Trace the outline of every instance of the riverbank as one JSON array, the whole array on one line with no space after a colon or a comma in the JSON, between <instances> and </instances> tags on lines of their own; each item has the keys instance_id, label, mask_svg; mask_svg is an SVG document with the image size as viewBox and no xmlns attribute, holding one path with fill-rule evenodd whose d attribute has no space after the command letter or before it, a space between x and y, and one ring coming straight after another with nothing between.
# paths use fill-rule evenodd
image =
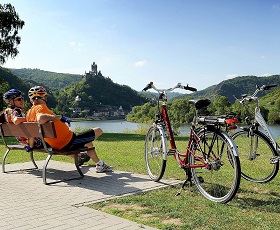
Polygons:
<instances>
[{"instance_id":1,"label":"riverbank","mask_svg":"<svg viewBox=\"0 0 280 230\"><path fill-rule=\"evenodd\" d=\"M114 120L120 121L121 120L125 120L125 117L86 117L84 118L69 118L70 120L74 122L89 121L99 121Z\"/></svg>"}]
</instances>

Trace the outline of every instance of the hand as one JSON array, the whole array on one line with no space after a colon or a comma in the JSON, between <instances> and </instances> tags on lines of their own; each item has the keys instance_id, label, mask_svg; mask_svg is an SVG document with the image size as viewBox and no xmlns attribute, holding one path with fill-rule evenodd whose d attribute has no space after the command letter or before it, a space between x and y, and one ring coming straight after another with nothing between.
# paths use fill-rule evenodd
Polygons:
<instances>
[{"instance_id":1,"label":"hand","mask_svg":"<svg viewBox=\"0 0 280 230\"><path fill-rule=\"evenodd\" d=\"M69 127L71 122L70 119L63 115L62 116L60 120L60 121L68 123Z\"/></svg>"},{"instance_id":2,"label":"hand","mask_svg":"<svg viewBox=\"0 0 280 230\"><path fill-rule=\"evenodd\" d=\"M28 145L26 146L25 147L26 152L32 152L32 148Z\"/></svg>"}]
</instances>

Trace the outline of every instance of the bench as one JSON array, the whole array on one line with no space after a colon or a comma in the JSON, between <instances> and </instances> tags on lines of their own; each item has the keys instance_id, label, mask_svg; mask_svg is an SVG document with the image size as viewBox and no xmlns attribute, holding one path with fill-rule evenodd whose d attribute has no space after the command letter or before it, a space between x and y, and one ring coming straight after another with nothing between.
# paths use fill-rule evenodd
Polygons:
<instances>
[{"instance_id":1,"label":"bench","mask_svg":"<svg viewBox=\"0 0 280 230\"><path fill-rule=\"evenodd\" d=\"M95 149L94 147L90 148L84 147L86 148L81 148L73 150L61 150L53 149L47 145L43 138L56 138L56 132L55 127L53 122L47 122L42 125L36 122L23 122L22 124L16 125L12 123L0 123L0 134L2 138L4 144L7 150L3 157L2 164L2 172L4 173L8 172L5 169L5 163L7 156L11 150L20 150L25 151L24 146L19 143L15 145L11 144L7 144L6 137L15 137L19 136L28 137L37 137L41 138L43 144L43 148L35 148L30 152L30 158L36 170L38 167L34 159L33 152L43 152L48 154L43 166L42 173L43 183L47 185L47 184L51 184L63 181L83 178L84 176L79 166L78 160L78 156L80 152L82 152ZM74 162L77 170L79 174L79 177L72 178L68 179L64 179L53 182L47 183L47 167L50 160L53 155L67 155L65 156L74 155Z\"/></svg>"}]
</instances>

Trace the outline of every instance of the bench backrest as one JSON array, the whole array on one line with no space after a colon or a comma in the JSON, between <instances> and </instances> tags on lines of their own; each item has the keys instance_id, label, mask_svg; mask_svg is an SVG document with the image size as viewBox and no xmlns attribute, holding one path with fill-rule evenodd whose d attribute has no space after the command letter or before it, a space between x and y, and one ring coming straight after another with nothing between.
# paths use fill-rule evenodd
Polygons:
<instances>
[{"instance_id":1,"label":"bench backrest","mask_svg":"<svg viewBox=\"0 0 280 230\"><path fill-rule=\"evenodd\" d=\"M55 127L53 122L47 122L41 125L39 123L35 122L24 122L17 125L13 123L4 123L0 124L1 128L1 135L6 136L14 136L33 137L42 137L40 132L42 132L44 138L56 138L56 134Z\"/></svg>"}]
</instances>

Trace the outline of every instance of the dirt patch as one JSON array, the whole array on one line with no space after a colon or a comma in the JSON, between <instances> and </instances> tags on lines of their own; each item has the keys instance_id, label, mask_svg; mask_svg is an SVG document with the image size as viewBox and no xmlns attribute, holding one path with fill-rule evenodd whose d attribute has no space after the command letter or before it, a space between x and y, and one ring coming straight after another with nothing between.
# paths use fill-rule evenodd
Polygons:
<instances>
[{"instance_id":1,"label":"dirt patch","mask_svg":"<svg viewBox=\"0 0 280 230\"><path fill-rule=\"evenodd\" d=\"M161 222L164 224L173 224L177 226L180 226L182 223L181 219L175 218L168 218L170 219L166 219Z\"/></svg>"},{"instance_id":2,"label":"dirt patch","mask_svg":"<svg viewBox=\"0 0 280 230\"><path fill-rule=\"evenodd\" d=\"M116 209L124 211L133 210L145 210L145 208L138 205L132 204L134 205L118 204L109 204L111 205L107 205L101 208L101 212L102 211L110 209Z\"/></svg>"}]
</instances>

